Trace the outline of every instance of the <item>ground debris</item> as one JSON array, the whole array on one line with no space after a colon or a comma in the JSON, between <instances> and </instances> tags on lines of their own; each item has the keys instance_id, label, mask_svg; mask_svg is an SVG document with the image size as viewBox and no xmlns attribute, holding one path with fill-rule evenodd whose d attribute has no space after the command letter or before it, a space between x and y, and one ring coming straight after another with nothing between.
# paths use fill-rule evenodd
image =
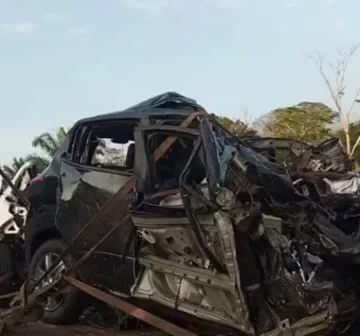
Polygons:
<instances>
[{"instance_id":1,"label":"ground debris","mask_svg":"<svg viewBox=\"0 0 360 336\"><path fill-rule=\"evenodd\" d=\"M35 323L31 323L14 326L8 329L8 335L27 336L47 336L51 333L52 336L72 336L74 335L79 336L83 335L96 336L110 335L133 336L164 336L167 334L150 329L146 331L140 331L136 330L128 331L123 331L115 330L111 328L105 329L100 329L95 327L84 325L58 326L45 324L40 322Z\"/></svg>"}]
</instances>

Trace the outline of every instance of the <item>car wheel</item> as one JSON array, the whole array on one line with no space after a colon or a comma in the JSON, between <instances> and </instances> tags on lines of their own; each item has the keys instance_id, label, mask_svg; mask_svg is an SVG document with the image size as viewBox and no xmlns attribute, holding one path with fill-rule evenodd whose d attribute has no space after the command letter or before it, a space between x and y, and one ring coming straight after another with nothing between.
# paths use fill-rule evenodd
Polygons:
<instances>
[{"instance_id":1,"label":"car wheel","mask_svg":"<svg viewBox=\"0 0 360 336\"><path fill-rule=\"evenodd\" d=\"M76 322L82 313L85 304L83 294L73 288L70 291L60 295L47 297L44 309L43 321L52 324L70 324ZM66 245L59 239L52 240L48 240L39 247L34 254L30 263L29 270L29 277L37 282L61 253L66 249ZM62 272L66 271L66 267L72 264L72 260L69 255L59 266L55 276ZM55 280L50 276L42 280L38 285L40 288L45 286Z\"/></svg>"}]
</instances>

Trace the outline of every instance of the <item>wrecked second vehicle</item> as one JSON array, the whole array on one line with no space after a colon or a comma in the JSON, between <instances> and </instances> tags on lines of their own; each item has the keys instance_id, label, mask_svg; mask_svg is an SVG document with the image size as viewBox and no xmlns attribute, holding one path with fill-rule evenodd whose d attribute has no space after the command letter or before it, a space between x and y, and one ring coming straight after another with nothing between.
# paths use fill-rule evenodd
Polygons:
<instances>
[{"instance_id":1,"label":"wrecked second vehicle","mask_svg":"<svg viewBox=\"0 0 360 336\"><path fill-rule=\"evenodd\" d=\"M235 330L251 335L304 328L302 336L332 325L334 319L354 309L356 297L351 286L336 269L336 263L342 261L332 251L343 247L329 237L329 231L336 227L331 217L316 203L296 189L288 172L283 166L273 163L221 127L193 100L174 93L168 93L153 98L125 111L81 120L72 129L50 166L28 190L29 199L36 210L26 225L26 247L30 278L39 278L95 213L132 177L137 177L131 196L125 198L111 214L101 219L101 224L91 231L83 241L72 249L72 255L60 267L65 271L75 258L85 253L130 211L131 219L126 222L86 260L77 274L82 280L132 300L155 311L191 321L191 317L217 328ZM67 323L77 318L81 312L85 301L77 291L48 298L44 319L53 323ZM125 151L123 159L109 161L103 145L115 148L114 152ZM152 156L169 137L176 141L169 149L162 152L159 161ZM194 116L187 127L180 126L190 116Z\"/></svg>"},{"instance_id":2,"label":"wrecked second vehicle","mask_svg":"<svg viewBox=\"0 0 360 336\"><path fill-rule=\"evenodd\" d=\"M26 222L29 210L29 205L22 194L29 184L31 179L35 176L34 166L32 162L25 162L11 179L6 175L0 167L0 276L1 280L0 285L0 294L6 294L18 287L22 282L24 278L24 226Z\"/></svg>"},{"instance_id":3,"label":"wrecked second vehicle","mask_svg":"<svg viewBox=\"0 0 360 336\"><path fill-rule=\"evenodd\" d=\"M360 239L360 174L356 172L354 162L346 153L338 138L334 138L315 144L309 144L295 140L271 138L257 138L253 137L245 140L249 146L265 155L274 162L284 162L291 177L295 188L302 194L309 198L319 206L332 217L336 227L331 234L342 240L346 250L358 242L349 242L348 237ZM355 274L353 265L351 272ZM353 257L357 259L356 252Z\"/></svg>"}]
</instances>

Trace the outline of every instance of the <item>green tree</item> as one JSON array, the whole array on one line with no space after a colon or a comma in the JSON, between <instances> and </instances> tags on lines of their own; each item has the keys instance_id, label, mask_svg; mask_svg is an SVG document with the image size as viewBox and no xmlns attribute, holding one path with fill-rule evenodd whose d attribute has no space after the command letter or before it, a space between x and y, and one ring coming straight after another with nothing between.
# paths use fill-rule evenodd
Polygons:
<instances>
[{"instance_id":1,"label":"green tree","mask_svg":"<svg viewBox=\"0 0 360 336\"><path fill-rule=\"evenodd\" d=\"M39 173L43 171L47 166L49 164L49 160L37 154L31 154L24 157L16 158L13 158L13 161L11 165L5 165L1 167L6 174L11 178L12 178L25 162L32 161L35 166L36 171Z\"/></svg>"},{"instance_id":2,"label":"green tree","mask_svg":"<svg viewBox=\"0 0 360 336\"><path fill-rule=\"evenodd\" d=\"M32 142L32 146L36 148L41 150L49 159L53 157L53 156L59 148L66 137L68 131L63 127L60 127L54 134L48 133L50 132L45 132L34 138Z\"/></svg>"},{"instance_id":3,"label":"green tree","mask_svg":"<svg viewBox=\"0 0 360 336\"><path fill-rule=\"evenodd\" d=\"M262 128L264 133L271 136L289 138L307 141L322 140L331 137L331 131L330 127L334 120L336 115L328 106L322 103L314 102L302 102L294 106L275 109L261 119Z\"/></svg>"},{"instance_id":4,"label":"green tree","mask_svg":"<svg viewBox=\"0 0 360 336\"><path fill-rule=\"evenodd\" d=\"M257 132L251 127L249 123L242 121L239 119L231 119L227 117L223 116L218 116L214 114L210 114L215 118L217 122L232 133L237 136L250 135L256 135Z\"/></svg>"},{"instance_id":5,"label":"green tree","mask_svg":"<svg viewBox=\"0 0 360 336\"><path fill-rule=\"evenodd\" d=\"M30 161L34 163L36 171L39 173L43 171L49 164L51 159L62 143L67 135L67 131L64 127L60 127L54 134L48 133L50 132L45 132L34 138L32 142L32 146L36 148L41 150L44 154L34 153L21 158L14 157L12 164L3 166L2 168L6 174L10 177L14 176L18 170L25 162Z\"/></svg>"},{"instance_id":6,"label":"green tree","mask_svg":"<svg viewBox=\"0 0 360 336\"><path fill-rule=\"evenodd\" d=\"M23 158L15 158L17 157L13 158L13 162L12 162L11 166L6 166L8 165L2 166L3 171L11 178L13 177L23 164L25 164L26 160Z\"/></svg>"},{"instance_id":7,"label":"green tree","mask_svg":"<svg viewBox=\"0 0 360 336\"><path fill-rule=\"evenodd\" d=\"M7 165L3 165L2 167L1 165L1 168L7 176L11 178L15 175L16 171L17 170L14 170L12 166Z\"/></svg>"},{"instance_id":8,"label":"green tree","mask_svg":"<svg viewBox=\"0 0 360 336\"><path fill-rule=\"evenodd\" d=\"M45 153L45 157L40 157L35 154L33 159L37 160L39 157L43 160L47 160L47 164L49 164L49 160L53 157L67 136L68 130L61 126L54 134L48 133L50 132L45 132L36 137L32 142L32 146L39 149ZM106 155L106 143L103 139L99 139L99 143L96 149L96 155L102 156Z\"/></svg>"}]
</instances>

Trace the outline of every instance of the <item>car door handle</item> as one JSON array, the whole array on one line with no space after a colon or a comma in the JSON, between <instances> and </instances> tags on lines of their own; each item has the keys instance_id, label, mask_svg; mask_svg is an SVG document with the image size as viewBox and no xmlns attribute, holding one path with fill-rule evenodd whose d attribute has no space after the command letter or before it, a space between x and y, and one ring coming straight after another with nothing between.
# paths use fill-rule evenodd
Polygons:
<instances>
[{"instance_id":1,"label":"car door handle","mask_svg":"<svg viewBox=\"0 0 360 336\"><path fill-rule=\"evenodd\" d=\"M66 173L64 171L62 174L61 172L61 177L65 177L66 175Z\"/></svg>"}]
</instances>

